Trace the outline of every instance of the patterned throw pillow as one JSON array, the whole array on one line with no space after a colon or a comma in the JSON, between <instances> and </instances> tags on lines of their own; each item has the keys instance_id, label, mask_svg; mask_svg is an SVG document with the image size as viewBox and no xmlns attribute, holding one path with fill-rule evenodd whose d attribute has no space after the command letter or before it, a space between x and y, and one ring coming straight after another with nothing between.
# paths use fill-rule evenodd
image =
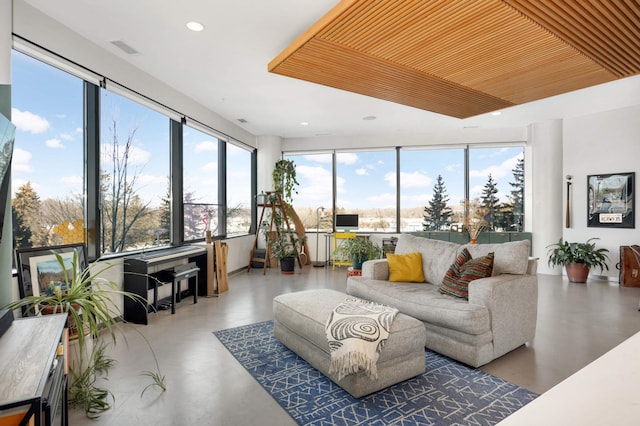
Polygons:
<instances>
[{"instance_id":1,"label":"patterned throw pillow","mask_svg":"<svg viewBox=\"0 0 640 426\"><path fill-rule=\"evenodd\" d=\"M471 281L482 278L490 277L492 272L493 267L494 253L492 252L485 256L473 259L467 250L463 248L463 251L451 266L447 272L439 289L440 293L460 298L468 299L468 286Z\"/></svg>"},{"instance_id":2,"label":"patterned throw pillow","mask_svg":"<svg viewBox=\"0 0 640 426\"><path fill-rule=\"evenodd\" d=\"M416 282L421 283L425 281L422 265L422 258L420 252L412 252L414 253L402 254L396 254L388 253L387 257L390 275L389 276L389 282Z\"/></svg>"}]
</instances>

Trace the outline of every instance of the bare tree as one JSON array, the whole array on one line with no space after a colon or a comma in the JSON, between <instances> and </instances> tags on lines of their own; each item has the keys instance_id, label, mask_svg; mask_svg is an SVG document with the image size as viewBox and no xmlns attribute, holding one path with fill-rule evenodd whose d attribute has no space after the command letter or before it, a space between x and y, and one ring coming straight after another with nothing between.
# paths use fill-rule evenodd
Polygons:
<instances>
[{"instance_id":1,"label":"bare tree","mask_svg":"<svg viewBox=\"0 0 640 426\"><path fill-rule=\"evenodd\" d=\"M114 117L111 124L111 141L110 150L107 155L111 168L110 173L103 172L101 178L102 200L102 213L101 217L102 233L102 252L122 252L130 244L139 242L139 240L132 240L129 235L133 230L137 222L149 215L149 202L144 203L136 192L136 185L142 170L135 168L131 174L129 161L137 128L130 129L124 144L120 145L117 129L117 122Z\"/></svg>"}]
</instances>

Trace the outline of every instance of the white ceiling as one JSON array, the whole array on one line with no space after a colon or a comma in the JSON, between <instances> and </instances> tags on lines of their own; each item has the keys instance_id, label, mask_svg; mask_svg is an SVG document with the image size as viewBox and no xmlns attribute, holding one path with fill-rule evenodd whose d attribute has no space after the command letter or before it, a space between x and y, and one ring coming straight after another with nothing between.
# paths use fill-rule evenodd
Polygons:
<instances>
[{"instance_id":1,"label":"white ceiling","mask_svg":"<svg viewBox=\"0 0 640 426\"><path fill-rule=\"evenodd\" d=\"M29 4L100 46L178 90L255 135L276 135L284 137L310 137L329 134L334 136L401 133L429 133L466 127L503 128L522 126L551 119L566 118L640 104L640 76L633 77L503 110L500 116L486 114L462 120L290 78L268 73L267 64L309 27L336 4L338 0L107 0L24 0ZM137 55L127 55L109 42L119 39L138 51ZM205 25L205 31L198 33L190 32L185 26L186 22L195 20ZM362 120L367 116L375 116L377 120ZM246 119L247 123L239 123L237 119Z\"/></svg>"}]
</instances>

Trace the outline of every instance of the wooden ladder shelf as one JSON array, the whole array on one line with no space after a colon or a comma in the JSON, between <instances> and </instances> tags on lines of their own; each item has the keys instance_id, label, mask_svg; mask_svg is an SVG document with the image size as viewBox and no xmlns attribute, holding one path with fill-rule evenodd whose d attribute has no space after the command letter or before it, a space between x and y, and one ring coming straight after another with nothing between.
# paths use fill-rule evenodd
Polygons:
<instances>
[{"instance_id":1,"label":"wooden ladder shelf","mask_svg":"<svg viewBox=\"0 0 640 426\"><path fill-rule=\"evenodd\" d=\"M256 257L255 254L258 244L258 242L266 212L270 209L269 226L269 233L280 233L276 227L274 230L274 214L277 210L282 215L284 223L286 227L286 233L292 232L288 216L288 208L290 208L283 200L280 192L266 192L266 203L257 205L262 208L258 223L258 227L250 255L249 264L246 270L250 271L254 262L263 264L263 275L265 275L267 266L271 256L270 248L268 242L266 249L264 258ZM296 258L299 266L302 267L302 262L295 243L294 248L296 252Z\"/></svg>"}]
</instances>

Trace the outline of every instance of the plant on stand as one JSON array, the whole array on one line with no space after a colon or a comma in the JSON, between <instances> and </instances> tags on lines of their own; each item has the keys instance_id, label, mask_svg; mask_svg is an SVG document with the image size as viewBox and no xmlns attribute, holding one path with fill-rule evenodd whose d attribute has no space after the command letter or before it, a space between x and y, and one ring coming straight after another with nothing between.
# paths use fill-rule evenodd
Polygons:
<instances>
[{"instance_id":1,"label":"plant on stand","mask_svg":"<svg viewBox=\"0 0 640 426\"><path fill-rule=\"evenodd\" d=\"M358 237L345 239L334 251L334 256L339 258L348 259L352 261L353 270L362 270L362 265L365 261L379 258L381 254L381 248L375 243L368 238Z\"/></svg>"},{"instance_id":2,"label":"plant on stand","mask_svg":"<svg viewBox=\"0 0 640 426\"><path fill-rule=\"evenodd\" d=\"M138 295L119 290L117 283L100 276L114 265L96 261L80 271L77 252L74 252L73 259L65 261L59 254L54 253L63 273L63 281L51 283L49 289L41 295L28 296L6 306L9 309L25 309L27 314L60 313L67 313L70 334L75 343L69 346L73 348L71 354L64 354L70 358L69 402L83 408L88 417L94 419L111 407L109 396L113 399L113 395L108 390L98 386L98 379L105 377L115 361L106 354L107 344L110 340L112 344L116 343L117 332L122 331L119 319L122 315L119 308L113 300L114 296L129 297L147 305ZM146 376L151 377L153 381L143 392L150 386L156 386L163 390L167 389L164 376L160 373L158 361L150 344L143 334L136 330L144 339L151 350L155 363L156 370L141 372Z\"/></svg>"},{"instance_id":3,"label":"plant on stand","mask_svg":"<svg viewBox=\"0 0 640 426\"><path fill-rule=\"evenodd\" d=\"M609 269L607 263L609 250L605 248L597 248L593 240L597 240L600 238L591 238L583 243L564 241L562 237L557 243L548 246L548 264L551 266L564 266L566 270L569 281L578 283L582 283L586 282L591 268L597 266L600 270Z\"/></svg>"},{"instance_id":4,"label":"plant on stand","mask_svg":"<svg viewBox=\"0 0 640 426\"><path fill-rule=\"evenodd\" d=\"M273 227L267 222L263 222L261 226L266 243L269 247L271 256L279 260L281 270L283 273L292 274L295 268L295 261L300 254L303 245L306 241L306 237L299 237L295 230L288 229L285 225L285 221L282 211L274 209L272 221Z\"/></svg>"}]
</instances>

